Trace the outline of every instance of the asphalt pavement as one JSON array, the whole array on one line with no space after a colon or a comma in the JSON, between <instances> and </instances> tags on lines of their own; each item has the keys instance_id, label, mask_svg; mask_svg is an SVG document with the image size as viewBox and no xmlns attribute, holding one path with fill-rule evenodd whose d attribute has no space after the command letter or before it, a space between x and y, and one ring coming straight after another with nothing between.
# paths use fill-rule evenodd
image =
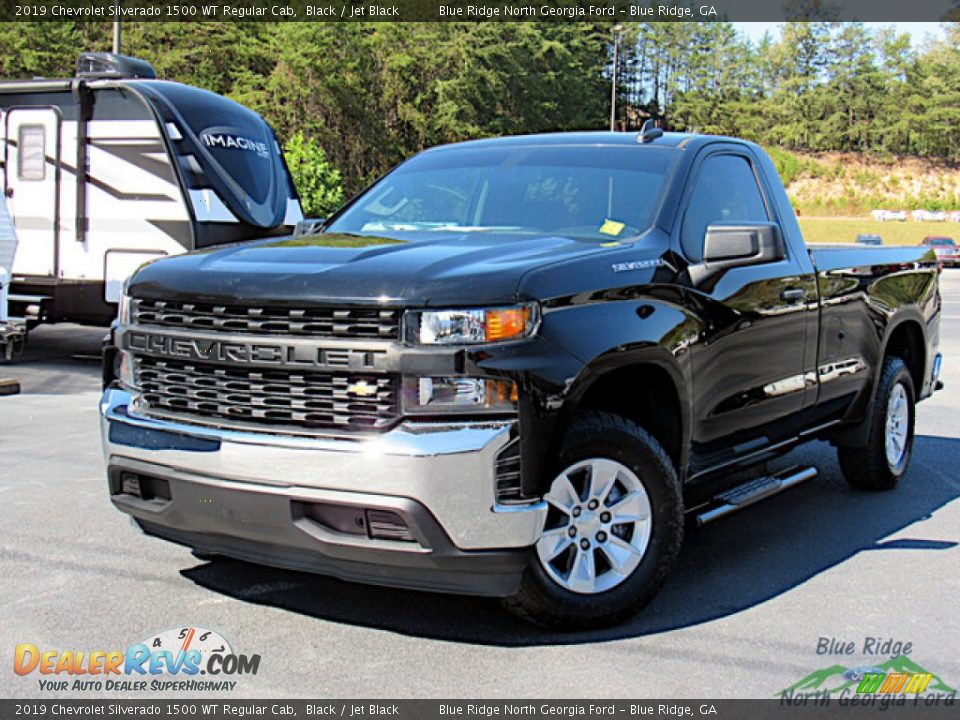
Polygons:
<instances>
[{"instance_id":1,"label":"asphalt pavement","mask_svg":"<svg viewBox=\"0 0 960 720\"><path fill-rule=\"evenodd\" d=\"M652 604L632 621L607 631L573 634L545 632L511 618L495 601L370 587L222 559L205 563L185 549L139 534L108 500L98 436L99 346L104 330L69 326L42 327L32 334L26 354L0 371L21 381L22 394L0 399L0 656L0 697L201 697L190 693L105 691L41 691L37 673L22 677L13 673L11 660L17 643L32 643L41 649L120 650L166 629L191 626L215 629L240 653L262 656L257 674L238 677L236 689L222 697L438 697L717 698L772 697L813 672L838 664L848 667L876 665L890 657L863 652L889 639L910 644L909 659L953 688L960 688L960 615L956 612L960 581L960 270L943 273L942 343L945 389L919 406L916 443L911 469L896 491L875 494L852 491L841 478L833 449L821 442L794 451L787 461L816 465L821 473L815 480L702 529L690 529L676 570ZM823 638L854 643L853 655L817 654Z\"/></svg>"}]
</instances>

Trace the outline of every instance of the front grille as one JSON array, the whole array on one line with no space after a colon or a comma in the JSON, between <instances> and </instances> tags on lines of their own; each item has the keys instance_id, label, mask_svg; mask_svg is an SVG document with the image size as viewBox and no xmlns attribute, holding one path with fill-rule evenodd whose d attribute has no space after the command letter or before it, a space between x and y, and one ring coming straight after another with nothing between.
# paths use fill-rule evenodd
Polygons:
<instances>
[{"instance_id":1,"label":"front grille","mask_svg":"<svg viewBox=\"0 0 960 720\"><path fill-rule=\"evenodd\" d=\"M133 321L141 325L268 335L277 334L287 335L377 339L398 339L401 313L400 309L323 307L307 308L165 301L134 298L132 304Z\"/></svg>"},{"instance_id":2,"label":"front grille","mask_svg":"<svg viewBox=\"0 0 960 720\"><path fill-rule=\"evenodd\" d=\"M392 425L399 417L399 380L397 375L360 375L304 371L225 367L209 364L137 356L134 360L135 381L140 390L139 407L149 414L176 414L206 424L219 424L218 420L253 422L258 426L286 426L307 429L338 429L352 431L380 431Z\"/></svg>"}]
</instances>

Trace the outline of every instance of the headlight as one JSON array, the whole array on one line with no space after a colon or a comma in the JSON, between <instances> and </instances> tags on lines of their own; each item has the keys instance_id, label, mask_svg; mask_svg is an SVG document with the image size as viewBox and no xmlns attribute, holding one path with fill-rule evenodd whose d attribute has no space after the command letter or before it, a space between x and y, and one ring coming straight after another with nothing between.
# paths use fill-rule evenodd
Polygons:
<instances>
[{"instance_id":1,"label":"headlight","mask_svg":"<svg viewBox=\"0 0 960 720\"><path fill-rule=\"evenodd\" d=\"M535 304L529 303L510 307L475 309L463 309L408 312L405 317L406 339L410 344L433 345L447 345L476 344L518 339L534 335L539 321L539 307Z\"/></svg>"},{"instance_id":2,"label":"headlight","mask_svg":"<svg viewBox=\"0 0 960 720\"><path fill-rule=\"evenodd\" d=\"M121 293L118 305L118 320L121 325L129 325L131 322L131 298L125 293Z\"/></svg>"},{"instance_id":3,"label":"headlight","mask_svg":"<svg viewBox=\"0 0 960 720\"><path fill-rule=\"evenodd\" d=\"M517 406L517 387L513 382L495 379L459 377L409 377L404 379L403 392L403 409L406 414L432 414L486 412L512 412Z\"/></svg>"}]
</instances>

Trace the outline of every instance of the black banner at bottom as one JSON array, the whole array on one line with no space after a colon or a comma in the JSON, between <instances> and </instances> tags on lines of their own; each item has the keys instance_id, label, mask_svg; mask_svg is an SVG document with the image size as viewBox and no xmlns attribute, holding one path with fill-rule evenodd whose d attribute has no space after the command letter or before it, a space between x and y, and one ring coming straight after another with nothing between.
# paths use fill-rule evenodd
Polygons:
<instances>
[{"instance_id":1,"label":"black banner at bottom","mask_svg":"<svg viewBox=\"0 0 960 720\"><path fill-rule=\"evenodd\" d=\"M707 720L762 720L768 718L840 718L855 717L936 718L957 717L956 695L943 697L881 696L821 697L786 697L767 700L389 700L180 700L176 699L162 700L0 700L0 718L7 720L18 718L180 718L184 720L231 718L344 718L348 720L377 720L391 718L406 720L517 718L564 720L572 718L695 718Z\"/></svg>"}]
</instances>

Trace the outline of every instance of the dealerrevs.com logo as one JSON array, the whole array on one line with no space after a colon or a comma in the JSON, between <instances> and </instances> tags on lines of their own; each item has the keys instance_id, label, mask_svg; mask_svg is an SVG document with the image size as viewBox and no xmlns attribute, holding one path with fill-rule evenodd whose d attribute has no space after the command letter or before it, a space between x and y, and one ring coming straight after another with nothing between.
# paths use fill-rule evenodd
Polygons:
<instances>
[{"instance_id":1,"label":"dealerrevs.com logo","mask_svg":"<svg viewBox=\"0 0 960 720\"><path fill-rule=\"evenodd\" d=\"M58 692L73 691L121 692L158 691L233 691L237 685L236 676L254 675L258 672L261 656L235 653L229 642L217 632L197 626L175 628L152 634L141 642L132 644L124 650L43 649L32 643L17 644L14 654L14 673L22 677L36 676L40 691Z\"/></svg>"}]
</instances>

